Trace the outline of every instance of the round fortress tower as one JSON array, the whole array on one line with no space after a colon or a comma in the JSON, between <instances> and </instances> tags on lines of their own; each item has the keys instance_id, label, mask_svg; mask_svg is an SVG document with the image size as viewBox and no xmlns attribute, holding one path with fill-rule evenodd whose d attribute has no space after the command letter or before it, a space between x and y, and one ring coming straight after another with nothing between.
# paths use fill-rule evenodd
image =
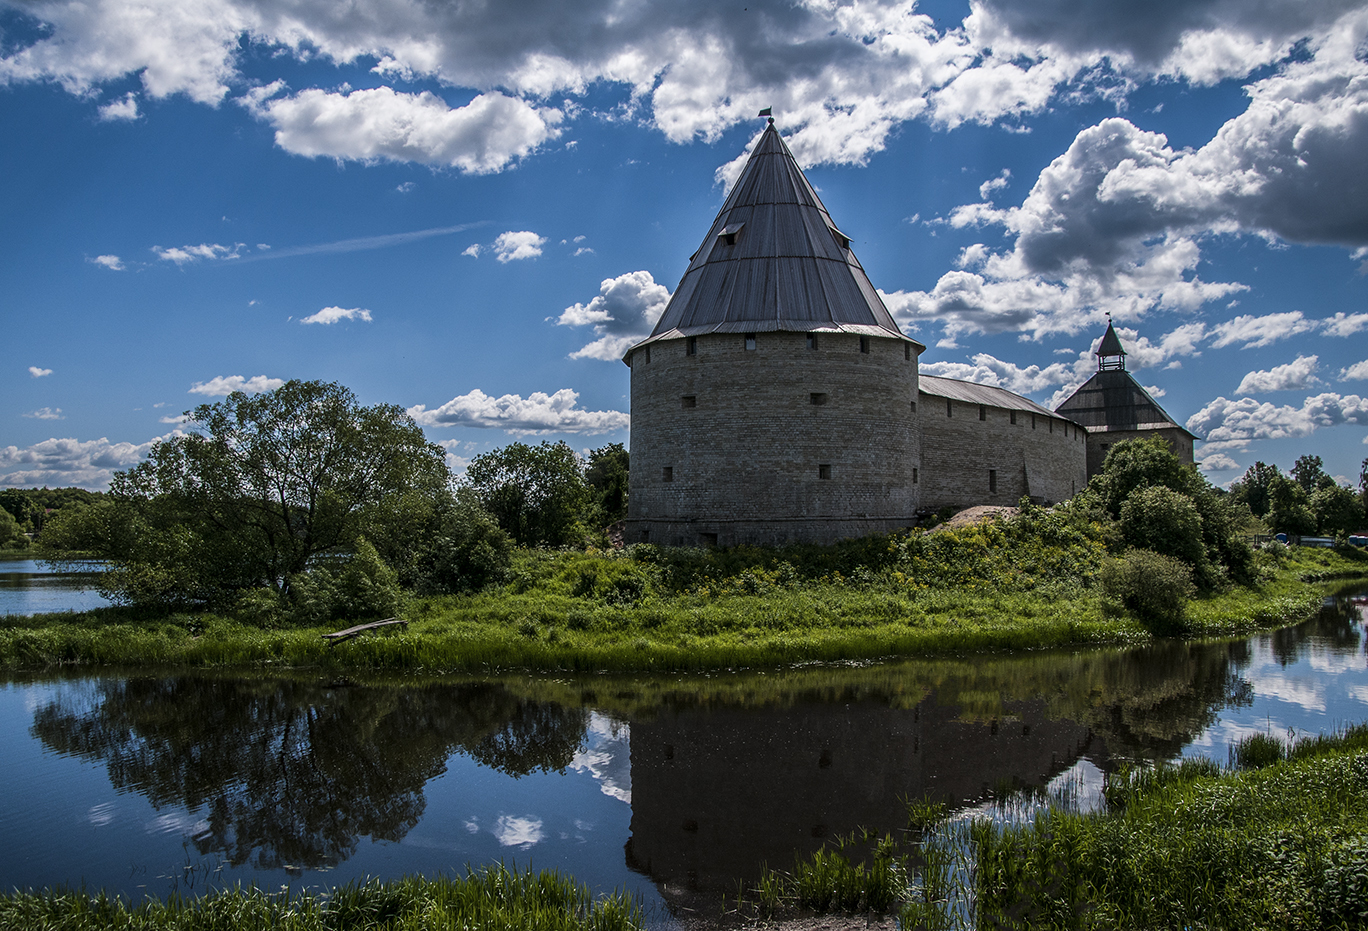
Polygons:
<instances>
[{"instance_id":1,"label":"round fortress tower","mask_svg":"<svg viewBox=\"0 0 1368 931\"><path fill-rule=\"evenodd\" d=\"M901 333L850 248L850 240L837 228L770 121L651 335L623 356L631 369L632 453L626 541L677 545L731 545L746 543L824 542L912 525L919 504L920 428L918 416L918 357L925 347Z\"/></svg>"}]
</instances>

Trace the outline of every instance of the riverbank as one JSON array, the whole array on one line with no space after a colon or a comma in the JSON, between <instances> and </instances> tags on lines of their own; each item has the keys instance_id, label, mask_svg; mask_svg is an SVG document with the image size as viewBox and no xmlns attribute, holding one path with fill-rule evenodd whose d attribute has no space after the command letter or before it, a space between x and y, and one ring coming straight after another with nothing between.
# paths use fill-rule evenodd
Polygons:
<instances>
[{"instance_id":1,"label":"riverbank","mask_svg":"<svg viewBox=\"0 0 1368 931\"><path fill-rule=\"evenodd\" d=\"M928 581L899 572L831 569L814 578L800 578L787 563L734 568L672 588L657 581L671 568L623 555L565 552L523 556L509 584L472 595L413 599L404 607L407 628L387 628L332 646L322 636L345 625L288 627L207 613L174 612L151 615L124 608L5 619L0 629L0 667L16 670L59 666L146 665L234 668L308 668L434 673L500 670L660 672L767 666L1142 642L1153 638L1143 625L1091 587L1040 571L1025 584L1004 582L990 574ZM1286 626L1311 616L1329 579L1368 578L1368 558L1352 553L1295 548L1264 562L1259 583L1198 597L1187 604L1187 637L1202 637Z\"/></svg>"},{"instance_id":2,"label":"riverbank","mask_svg":"<svg viewBox=\"0 0 1368 931\"><path fill-rule=\"evenodd\" d=\"M596 899L584 887L554 871L516 872L500 866L484 869L460 878L408 878L393 882L373 881L338 887L325 896L270 893L252 887L226 890L195 898L174 897L133 903L107 895L65 890L0 895L0 928L41 928L53 931L104 931L111 929L134 931L197 931L204 928L265 929L289 928L293 931L385 931L412 928L479 928L483 931L640 931L644 924L640 909L629 895L617 895Z\"/></svg>"}]
</instances>

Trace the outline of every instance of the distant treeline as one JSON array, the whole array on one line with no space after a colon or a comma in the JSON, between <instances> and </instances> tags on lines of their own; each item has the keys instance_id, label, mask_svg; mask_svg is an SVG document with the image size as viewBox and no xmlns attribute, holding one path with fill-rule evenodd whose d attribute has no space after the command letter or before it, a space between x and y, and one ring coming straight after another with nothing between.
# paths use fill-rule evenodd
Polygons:
<instances>
[{"instance_id":1,"label":"distant treeline","mask_svg":"<svg viewBox=\"0 0 1368 931\"><path fill-rule=\"evenodd\" d=\"M0 549L26 549L29 544L29 535L40 533L47 520L65 508L85 507L102 500L106 494L74 487L44 488L0 490Z\"/></svg>"}]
</instances>

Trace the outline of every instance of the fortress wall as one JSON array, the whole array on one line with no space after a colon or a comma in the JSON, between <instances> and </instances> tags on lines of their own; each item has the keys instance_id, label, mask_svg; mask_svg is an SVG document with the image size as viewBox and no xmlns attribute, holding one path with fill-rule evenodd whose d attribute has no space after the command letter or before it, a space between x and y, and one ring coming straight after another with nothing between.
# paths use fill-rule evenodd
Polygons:
<instances>
[{"instance_id":1,"label":"fortress wall","mask_svg":"<svg viewBox=\"0 0 1368 931\"><path fill-rule=\"evenodd\" d=\"M919 403L922 431L921 508L932 511L948 506L1015 505L1024 494L1047 504L1064 501L1083 488L1087 478L1087 434L1081 427L1057 417L985 405L980 420L980 405L920 392Z\"/></svg>"},{"instance_id":2,"label":"fortress wall","mask_svg":"<svg viewBox=\"0 0 1368 931\"><path fill-rule=\"evenodd\" d=\"M1110 447L1122 441L1145 438L1157 435L1166 440L1175 454L1183 463L1190 464L1194 463L1194 440L1190 434L1176 427L1157 427L1152 429L1120 430L1099 430L1089 434L1087 445L1087 473L1089 478L1100 472Z\"/></svg>"},{"instance_id":3,"label":"fortress wall","mask_svg":"<svg viewBox=\"0 0 1368 931\"><path fill-rule=\"evenodd\" d=\"M912 524L918 505L918 486L913 483L913 469L919 465L919 429L911 401L917 397L917 346L893 338L867 337L869 352L860 352L860 336L819 332L817 349L808 349L805 333L761 332L754 350L746 350L742 333L697 336L695 354L688 355L686 338L659 341L635 351L631 359L632 459L626 541L681 545L831 541Z\"/></svg>"}]
</instances>

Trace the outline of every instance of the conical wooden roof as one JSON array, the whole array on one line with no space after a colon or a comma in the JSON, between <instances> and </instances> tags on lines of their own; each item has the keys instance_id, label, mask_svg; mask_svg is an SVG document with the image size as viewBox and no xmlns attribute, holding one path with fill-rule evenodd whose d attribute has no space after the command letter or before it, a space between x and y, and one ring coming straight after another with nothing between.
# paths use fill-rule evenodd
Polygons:
<instances>
[{"instance_id":1,"label":"conical wooden roof","mask_svg":"<svg viewBox=\"0 0 1368 931\"><path fill-rule=\"evenodd\" d=\"M771 121L755 146L746 165L696 253L648 341L713 333L832 330L901 338L922 347L902 334L851 250L849 238L838 229Z\"/></svg>"}]
</instances>

